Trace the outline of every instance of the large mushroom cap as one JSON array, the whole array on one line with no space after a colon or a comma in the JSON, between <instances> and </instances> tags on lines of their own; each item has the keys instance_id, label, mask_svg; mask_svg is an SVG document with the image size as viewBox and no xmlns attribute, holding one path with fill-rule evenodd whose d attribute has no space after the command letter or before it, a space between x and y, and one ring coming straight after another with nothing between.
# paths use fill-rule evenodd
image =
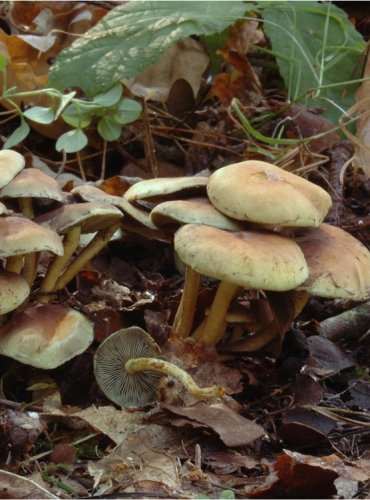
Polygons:
<instances>
[{"instance_id":1,"label":"large mushroom cap","mask_svg":"<svg viewBox=\"0 0 370 500\"><path fill-rule=\"evenodd\" d=\"M304 254L309 268L309 278L298 288L316 296L357 300L364 300L370 297L370 253L365 246L351 235L340 228L323 223L319 228L306 230L295 238Z\"/></svg>"},{"instance_id":2,"label":"large mushroom cap","mask_svg":"<svg viewBox=\"0 0 370 500\"><path fill-rule=\"evenodd\" d=\"M21 276L19 274L2 270L0 273L0 315L5 314L17 308L28 296L30 292L30 288L26 280Z\"/></svg>"},{"instance_id":3,"label":"large mushroom cap","mask_svg":"<svg viewBox=\"0 0 370 500\"><path fill-rule=\"evenodd\" d=\"M0 192L0 197L20 198L24 197L39 198L43 198L55 200L61 202L63 201L63 194L56 180L35 168L27 168L14 177Z\"/></svg>"},{"instance_id":4,"label":"large mushroom cap","mask_svg":"<svg viewBox=\"0 0 370 500\"><path fill-rule=\"evenodd\" d=\"M243 224L238 221L233 220L217 210L209 201L207 198L191 198L183 200L171 200L158 204L151 212L150 217L152 221L156 226L160 226L168 224L181 224L192 223L203 224L226 230L237 231L243 230Z\"/></svg>"},{"instance_id":5,"label":"large mushroom cap","mask_svg":"<svg viewBox=\"0 0 370 500\"><path fill-rule=\"evenodd\" d=\"M157 391L161 375L155 372L148 371L133 373L128 373L125 369L125 363L131 359L151 357L159 357L161 353L159 347L145 331L138 327L133 326L129 328L120 330L110 335L99 347L96 352L94 360L94 369L97 382L102 391L107 397L118 405L123 407L128 406L144 406L153 400Z\"/></svg>"},{"instance_id":6,"label":"large mushroom cap","mask_svg":"<svg viewBox=\"0 0 370 500\"><path fill-rule=\"evenodd\" d=\"M25 165L25 161L24 157L15 151L11 150L0 150L0 188L4 187L7 184L23 169Z\"/></svg>"},{"instance_id":7,"label":"large mushroom cap","mask_svg":"<svg viewBox=\"0 0 370 500\"><path fill-rule=\"evenodd\" d=\"M0 353L17 360L25 364L44 369L53 369L86 350L93 340L93 327L90 321L78 311L58 305L38 305L14 314L11 319L0 329Z\"/></svg>"},{"instance_id":8,"label":"large mushroom cap","mask_svg":"<svg viewBox=\"0 0 370 500\"><path fill-rule=\"evenodd\" d=\"M28 219L22 217L12 216L0 217L0 257L5 257L28 254L29 253L44 251L49 251L57 255L63 255L64 250L61 238L51 229L43 227Z\"/></svg>"},{"instance_id":9,"label":"large mushroom cap","mask_svg":"<svg viewBox=\"0 0 370 500\"><path fill-rule=\"evenodd\" d=\"M271 232L261 231L228 232L220 229L203 225L189 224L179 229L175 235L175 248L181 260L196 271L207 276L248 288L276 291L284 291L294 289L308 278L308 268L302 252L294 241L286 237Z\"/></svg>"},{"instance_id":10,"label":"large mushroom cap","mask_svg":"<svg viewBox=\"0 0 370 500\"><path fill-rule=\"evenodd\" d=\"M138 200L162 198L167 198L176 193L179 197L184 194L195 196L197 194L204 194L206 190L206 186L208 181L208 177L202 176L194 176L190 177L157 178L145 180L138 182L130 187L124 194L124 198L131 202Z\"/></svg>"},{"instance_id":11,"label":"large mushroom cap","mask_svg":"<svg viewBox=\"0 0 370 500\"><path fill-rule=\"evenodd\" d=\"M81 226L81 232L86 233L90 233L110 227L121 220L123 216L122 212L114 206L104 203L93 203L88 202L84 203L78 203L65 205L36 218L35 221L44 226L49 227L62 235L75 226Z\"/></svg>"},{"instance_id":12,"label":"large mushroom cap","mask_svg":"<svg viewBox=\"0 0 370 500\"><path fill-rule=\"evenodd\" d=\"M323 220L331 207L332 201L328 193L320 187L296 175L265 162L250 160L223 167L214 172L210 177L207 188L209 198L216 208L232 218L263 224L291 227L317 227Z\"/></svg>"}]
</instances>

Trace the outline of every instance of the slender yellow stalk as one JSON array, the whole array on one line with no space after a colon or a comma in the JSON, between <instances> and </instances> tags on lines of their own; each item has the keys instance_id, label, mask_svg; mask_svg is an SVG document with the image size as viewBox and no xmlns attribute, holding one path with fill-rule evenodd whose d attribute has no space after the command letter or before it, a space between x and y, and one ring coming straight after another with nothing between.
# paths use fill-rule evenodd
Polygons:
<instances>
[{"instance_id":1,"label":"slender yellow stalk","mask_svg":"<svg viewBox=\"0 0 370 500\"><path fill-rule=\"evenodd\" d=\"M11 256L7 258L5 269L10 272L13 272L19 274L21 273L24 263L24 255L18 255L14 256Z\"/></svg>"},{"instance_id":2,"label":"slender yellow stalk","mask_svg":"<svg viewBox=\"0 0 370 500\"><path fill-rule=\"evenodd\" d=\"M181 299L175 318L173 326L174 331L180 336L184 338L189 336L192 329L196 308L200 278L200 274L187 265L185 273L185 278L184 287Z\"/></svg>"},{"instance_id":3,"label":"slender yellow stalk","mask_svg":"<svg viewBox=\"0 0 370 500\"><path fill-rule=\"evenodd\" d=\"M25 256L23 269L22 270L22 275L25 280L26 280L30 287L33 285L37 273L37 269L40 252L34 252L29 254Z\"/></svg>"},{"instance_id":4,"label":"slender yellow stalk","mask_svg":"<svg viewBox=\"0 0 370 500\"><path fill-rule=\"evenodd\" d=\"M235 295L242 289L237 285L222 281L218 287L217 291L211 306L210 311L203 328L199 334L198 339L200 342L215 345L222 339L225 332L226 324L225 318L231 301Z\"/></svg>"},{"instance_id":5,"label":"slender yellow stalk","mask_svg":"<svg viewBox=\"0 0 370 500\"><path fill-rule=\"evenodd\" d=\"M20 209L24 216L31 220L33 220L35 216L33 208L33 204L32 199L31 197L22 197L18 198L18 204Z\"/></svg>"},{"instance_id":6,"label":"slender yellow stalk","mask_svg":"<svg viewBox=\"0 0 370 500\"><path fill-rule=\"evenodd\" d=\"M92 241L81 252L64 271L55 284L52 291L56 291L65 287L91 259L101 251L107 244L114 233L120 226L119 223L100 231L99 231Z\"/></svg>"},{"instance_id":7,"label":"slender yellow stalk","mask_svg":"<svg viewBox=\"0 0 370 500\"><path fill-rule=\"evenodd\" d=\"M225 392L224 388L217 386L213 386L204 388L200 388L189 374L184 370L173 364L166 361L154 358L138 358L129 360L125 364L125 370L129 373L133 373L145 371L153 371L174 377L181 382L190 394L199 399L209 399L223 396Z\"/></svg>"}]
</instances>

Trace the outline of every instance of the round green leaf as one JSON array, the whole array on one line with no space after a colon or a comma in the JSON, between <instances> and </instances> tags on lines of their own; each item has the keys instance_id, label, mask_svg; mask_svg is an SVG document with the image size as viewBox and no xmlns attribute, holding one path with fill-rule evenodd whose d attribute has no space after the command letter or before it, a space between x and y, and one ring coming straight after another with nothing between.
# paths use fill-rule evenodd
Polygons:
<instances>
[{"instance_id":1,"label":"round green leaf","mask_svg":"<svg viewBox=\"0 0 370 500\"><path fill-rule=\"evenodd\" d=\"M26 138L29 133L30 129L30 128L26 121L21 116L21 125L16 129L13 132L4 144L2 149L9 149L13 147L18 144Z\"/></svg>"},{"instance_id":2,"label":"round green leaf","mask_svg":"<svg viewBox=\"0 0 370 500\"><path fill-rule=\"evenodd\" d=\"M122 126L118 123L110 116L104 116L99 122L97 128L98 132L103 139L107 141L114 141L119 138L121 134Z\"/></svg>"},{"instance_id":3,"label":"round green leaf","mask_svg":"<svg viewBox=\"0 0 370 500\"><path fill-rule=\"evenodd\" d=\"M87 137L84 132L80 129L74 129L76 130L69 131L61 135L58 139L55 146L57 151L61 151L63 150L67 153L73 153L81 150L87 145L88 141Z\"/></svg>"},{"instance_id":4,"label":"round green leaf","mask_svg":"<svg viewBox=\"0 0 370 500\"><path fill-rule=\"evenodd\" d=\"M49 107L44 107L36 106L26 110L23 114L23 116L35 122L42 124L52 124L55 120L55 116L53 110Z\"/></svg>"},{"instance_id":5,"label":"round green leaf","mask_svg":"<svg viewBox=\"0 0 370 500\"><path fill-rule=\"evenodd\" d=\"M142 112L142 108L141 104L137 101L129 98L123 98L119 103L113 115L115 121L122 125L134 122L139 118Z\"/></svg>"},{"instance_id":6,"label":"round green leaf","mask_svg":"<svg viewBox=\"0 0 370 500\"><path fill-rule=\"evenodd\" d=\"M63 120L70 125L77 128L85 128L90 124L92 119L93 111L90 112L85 109L81 109L80 107L75 104L70 104L65 110L62 115Z\"/></svg>"},{"instance_id":7,"label":"round green leaf","mask_svg":"<svg viewBox=\"0 0 370 500\"><path fill-rule=\"evenodd\" d=\"M96 95L93 99L91 103L101 105L99 106L109 107L113 106L118 103L121 98L122 94L122 86L120 82L115 85L109 90L103 93Z\"/></svg>"}]
</instances>

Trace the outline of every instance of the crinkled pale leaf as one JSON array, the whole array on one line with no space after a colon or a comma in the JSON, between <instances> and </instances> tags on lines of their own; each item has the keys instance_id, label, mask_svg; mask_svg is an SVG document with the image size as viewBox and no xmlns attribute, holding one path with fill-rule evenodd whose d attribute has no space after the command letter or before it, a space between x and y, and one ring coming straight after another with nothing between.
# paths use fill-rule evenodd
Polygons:
<instances>
[{"instance_id":1,"label":"crinkled pale leaf","mask_svg":"<svg viewBox=\"0 0 370 500\"><path fill-rule=\"evenodd\" d=\"M86 94L91 96L108 89L122 78L131 78L156 61L165 50L179 40L192 35L209 35L223 30L244 14L246 7L242 1L218 2L206 2L184 1L177 2L163 1L143 1L141 2L129 2L115 8L82 37L76 40L71 46L60 53L49 75L50 84L60 89L76 86L80 87Z\"/></svg>"},{"instance_id":2,"label":"crinkled pale leaf","mask_svg":"<svg viewBox=\"0 0 370 500\"><path fill-rule=\"evenodd\" d=\"M277 58L278 65L291 99L300 97L299 101L309 106L323 106L325 110L325 116L335 123L338 119L354 102L357 85L349 85L344 82L361 77L362 59L365 47L365 42L349 20L345 12L331 2L290 1L286 2L269 3L259 2L258 6L262 11L262 16L264 20L264 29L271 41L273 51ZM309 89L319 89L317 93L308 95ZM341 83L343 84L329 88L324 86Z\"/></svg>"}]
</instances>

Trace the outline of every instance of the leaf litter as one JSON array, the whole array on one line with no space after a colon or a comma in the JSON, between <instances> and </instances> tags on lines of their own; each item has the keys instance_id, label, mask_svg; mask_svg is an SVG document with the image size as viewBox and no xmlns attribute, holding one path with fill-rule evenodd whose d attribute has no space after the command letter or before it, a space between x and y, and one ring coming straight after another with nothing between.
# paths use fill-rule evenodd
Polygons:
<instances>
[{"instance_id":1,"label":"leaf litter","mask_svg":"<svg viewBox=\"0 0 370 500\"><path fill-rule=\"evenodd\" d=\"M226 490L241 498L345 498L364 497L368 494L370 467L368 448L370 438L368 360L370 350L368 326L362 327L360 340L353 333L353 320L348 320L351 334L341 333L340 313L350 310L354 304L312 300L302 316L295 320L290 294L242 297L251 302L259 320L260 334L280 339L261 352L247 348L254 335L236 343L225 342L219 349L194 347L171 334L171 325L180 298L183 280L174 266L171 245L173 232L152 234L127 232L123 240L111 244L109 250L95 259L90 270L80 273L75 288L59 297L94 320L96 345L116 330L136 323L147 329L169 358L187 368L200 385L223 384L227 394L222 400L209 403L196 402L172 379L165 379L160 387L158 402L139 410L118 409L108 402L92 377L92 358L95 347L60 368L48 372L50 379L37 379L37 370L3 358L0 427L1 447L0 498L70 498L109 495L166 498L220 497ZM369 243L367 218L369 182L347 167L349 141L335 156L332 150L343 147L344 142L318 110L307 109L303 104L287 106L277 89L267 85L268 72L254 64L253 46L267 44L262 31L254 20L234 25L226 45L218 48L223 67L210 87L200 75L206 59L204 53L199 54L199 66L186 81L186 72L178 74L187 84L169 78L160 83L172 116L154 103L150 123L161 171L182 175L209 171L242 158L247 144L251 151L275 155L275 148L251 135L246 137L226 107L237 96L254 120L267 111L280 112L271 120L264 121L259 131L270 137L283 123L286 137L298 140L312 136L313 131L330 133L301 145L277 158L290 168L299 167L310 178L324 184L328 178L338 207L331 219ZM107 12L109 6L79 2L34 2L31 9L15 1L6 17L10 34L1 33L4 51L10 59L9 83L23 90L44 88L51 59L72 41L72 36L62 37L58 30L72 34L85 32ZM134 172L143 178L149 176L150 166L139 144L144 132L134 124L127 129L127 141L112 152L103 190L121 196L136 179L127 173ZM37 127L47 146L36 146L34 156L53 166L51 148L46 138L60 135L59 129ZM213 281L201 283L199 308L206 310L216 293ZM94 181L98 178L97 162L87 155L83 160L86 175ZM81 179L76 164L72 164L69 190ZM144 74L141 85L148 101L155 95ZM170 69L176 67L176 56L165 53L162 57ZM357 138L366 143L366 113ZM356 142L356 154L366 165L366 151ZM321 334L329 318L333 322L329 338ZM192 94L184 104L181 97L190 84ZM358 98L367 100L365 83ZM150 69L155 74L162 69L159 63ZM210 90L217 99L205 99ZM363 112L363 102L353 112Z\"/></svg>"}]
</instances>

